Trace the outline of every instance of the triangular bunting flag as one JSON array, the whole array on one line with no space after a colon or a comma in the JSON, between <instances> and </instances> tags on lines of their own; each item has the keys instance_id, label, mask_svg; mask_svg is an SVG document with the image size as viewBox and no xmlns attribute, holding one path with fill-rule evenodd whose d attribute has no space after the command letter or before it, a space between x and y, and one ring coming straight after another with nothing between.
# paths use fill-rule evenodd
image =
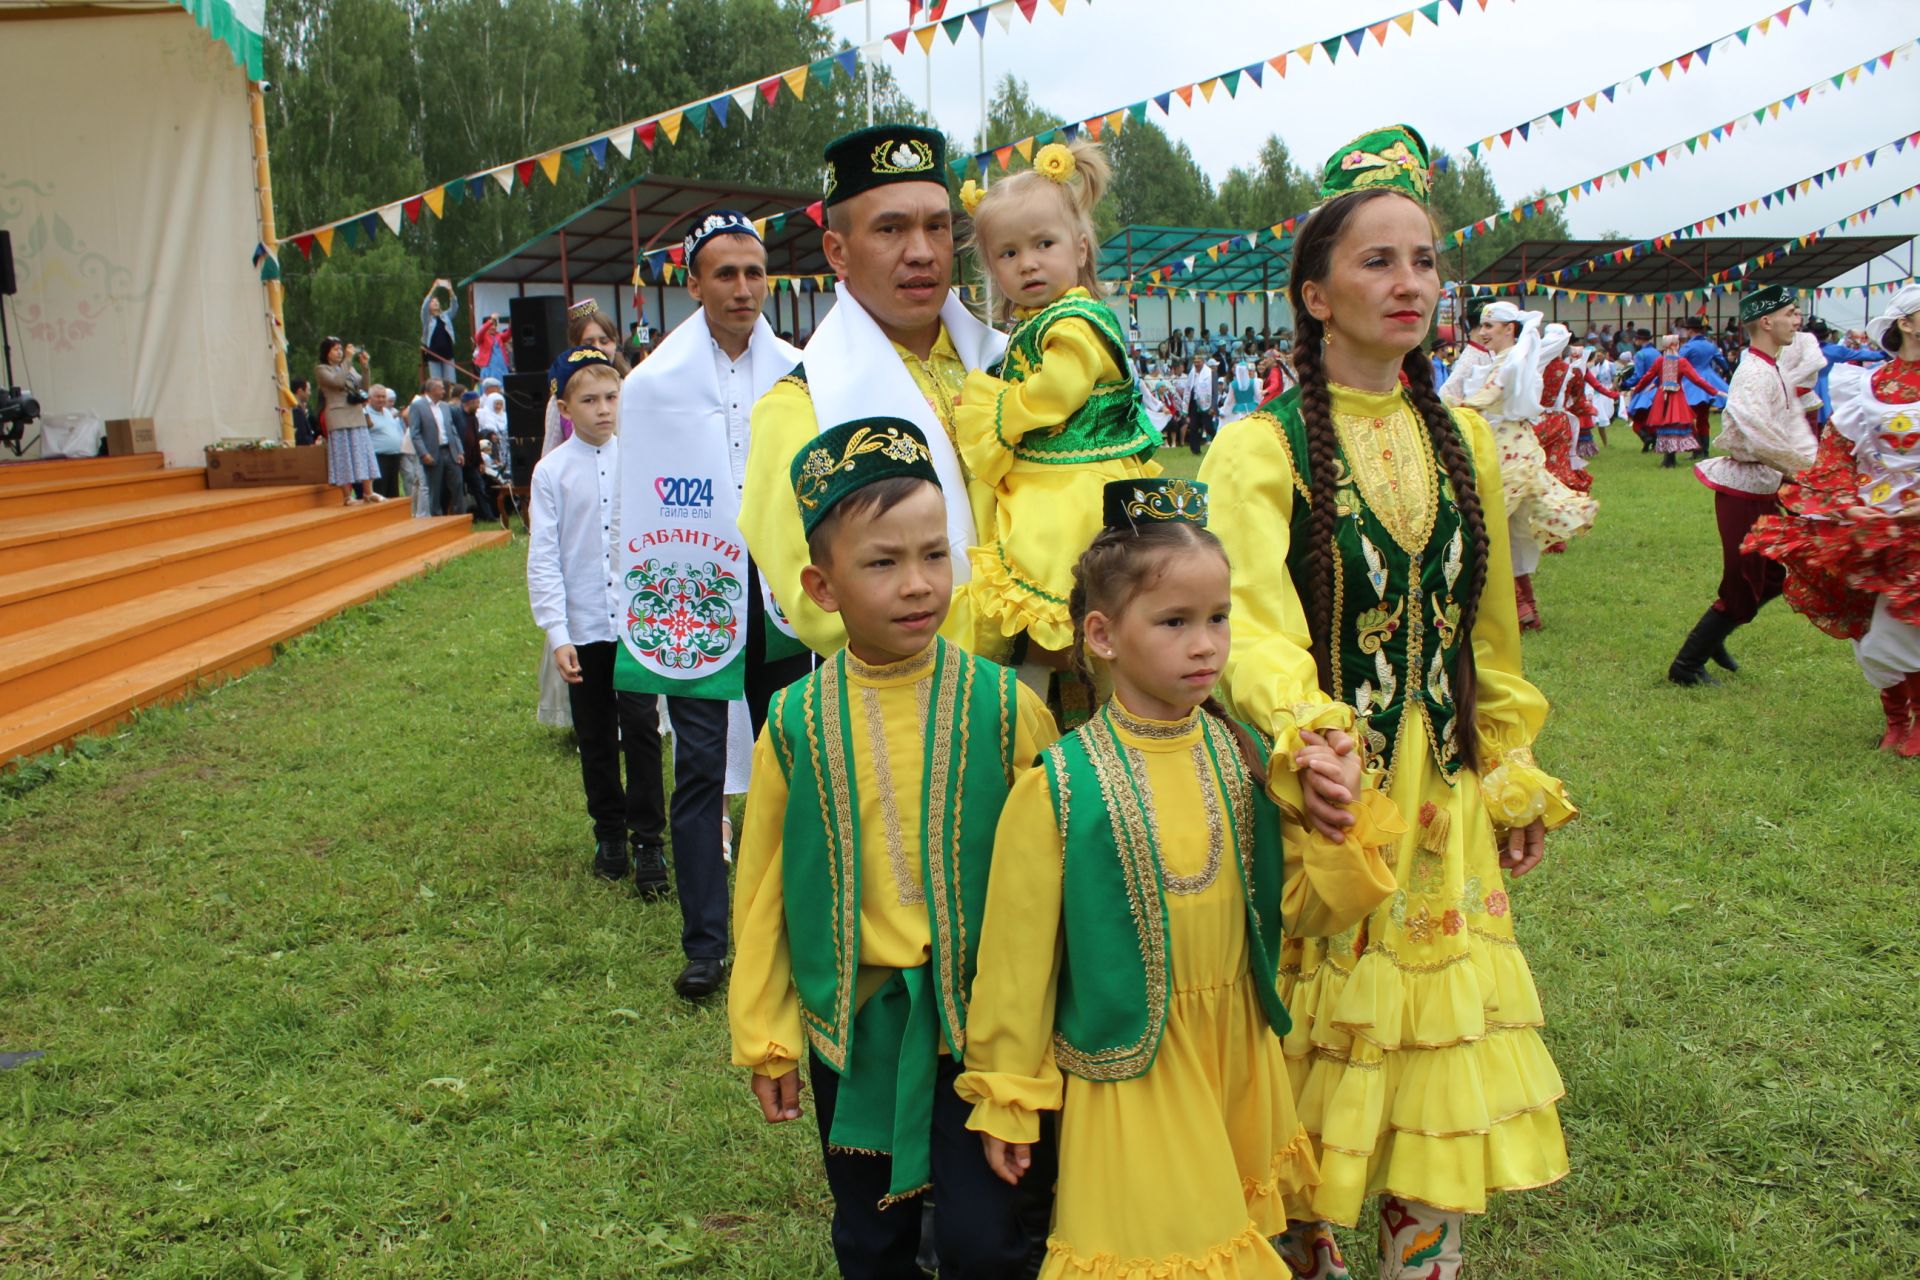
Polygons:
<instances>
[{"instance_id":1,"label":"triangular bunting flag","mask_svg":"<svg viewBox=\"0 0 1920 1280\"><path fill-rule=\"evenodd\" d=\"M428 210L437 218L443 216L446 188L435 188L423 193L423 200Z\"/></svg>"},{"instance_id":2,"label":"triangular bunting flag","mask_svg":"<svg viewBox=\"0 0 1920 1280\"><path fill-rule=\"evenodd\" d=\"M313 236L314 241L318 243L326 256L331 257L335 231L334 227L326 227L316 231Z\"/></svg>"},{"instance_id":3,"label":"triangular bunting flag","mask_svg":"<svg viewBox=\"0 0 1920 1280\"><path fill-rule=\"evenodd\" d=\"M636 129L636 135L646 149L650 151L654 148L657 136L658 124L654 121L648 121L639 125Z\"/></svg>"},{"instance_id":4,"label":"triangular bunting flag","mask_svg":"<svg viewBox=\"0 0 1920 1280\"><path fill-rule=\"evenodd\" d=\"M538 161L529 159L518 162L513 168L512 172L523 187L531 181L537 167Z\"/></svg>"},{"instance_id":5,"label":"triangular bunting flag","mask_svg":"<svg viewBox=\"0 0 1920 1280\"><path fill-rule=\"evenodd\" d=\"M403 202L402 208L408 222L418 224L424 204L424 196L417 196Z\"/></svg>"},{"instance_id":6,"label":"triangular bunting flag","mask_svg":"<svg viewBox=\"0 0 1920 1280\"><path fill-rule=\"evenodd\" d=\"M661 117L659 122L661 129L665 134L669 142L676 145L683 121L683 113L675 111Z\"/></svg>"},{"instance_id":7,"label":"triangular bunting flag","mask_svg":"<svg viewBox=\"0 0 1920 1280\"><path fill-rule=\"evenodd\" d=\"M938 33L938 27L933 24L914 30L912 34L922 49L924 53L930 55L933 42Z\"/></svg>"},{"instance_id":8,"label":"triangular bunting flag","mask_svg":"<svg viewBox=\"0 0 1920 1280\"><path fill-rule=\"evenodd\" d=\"M687 107L682 114L685 123L690 124L695 128L696 132L704 132L704 127L708 114L707 104L701 103Z\"/></svg>"},{"instance_id":9,"label":"triangular bunting flag","mask_svg":"<svg viewBox=\"0 0 1920 1280\"><path fill-rule=\"evenodd\" d=\"M803 100L807 81L806 70L802 67L782 74L781 78L796 98Z\"/></svg>"},{"instance_id":10,"label":"triangular bunting flag","mask_svg":"<svg viewBox=\"0 0 1920 1280\"><path fill-rule=\"evenodd\" d=\"M560 152L551 152L538 158L538 165L550 184L556 184L561 160Z\"/></svg>"}]
</instances>

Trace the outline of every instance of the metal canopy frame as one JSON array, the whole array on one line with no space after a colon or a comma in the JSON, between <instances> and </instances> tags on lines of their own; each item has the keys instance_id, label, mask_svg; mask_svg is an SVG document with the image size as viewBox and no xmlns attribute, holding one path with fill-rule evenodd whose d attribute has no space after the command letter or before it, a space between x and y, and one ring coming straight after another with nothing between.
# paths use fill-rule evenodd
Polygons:
<instances>
[{"instance_id":1,"label":"metal canopy frame","mask_svg":"<svg viewBox=\"0 0 1920 1280\"><path fill-rule=\"evenodd\" d=\"M1676 293L1705 286L1710 276L1780 247L1779 237L1701 237L1676 241L1660 249L1647 249L1628 262L1597 264L1562 285L1566 288L1606 294L1640 295ZM1812 289L1911 244L1913 237L1901 235L1829 236L1785 254L1771 264L1748 271L1740 284L1780 284L1797 289ZM1567 241L1527 241L1515 246L1472 278L1472 285L1496 286L1541 277L1641 243L1627 240L1571 240ZM1911 274L1911 259L1904 270Z\"/></svg>"},{"instance_id":2,"label":"metal canopy frame","mask_svg":"<svg viewBox=\"0 0 1920 1280\"><path fill-rule=\"evenodd\" d=\"M1102 279L1119 282L1182 262L1188 256L1198 256L1192 268L1165 282L1169 287L1224 293L1253 293L1286 288L1293 235L1274 241L1264 230L1253 248L1236 248L1222 252L1216 260L1206 259L1205 250L1234 238L1244 238L1248 233L1243 229L1219 228L1169 227L1135 224L1121 228L1101 244L1099 266Z\"/></svg>"},{"instance_id":3,"label":"metal canopy frame","mask_svg":"<svg viewBox=\"0 0 1920 1280\"><path fill-rule=\"evenodd\" d=\"M533 283L560 284L571 302L574 285L628 285L641 254L677 241L697 218L714 208L732 208L756 220L784 212L791 215L782 227L767 236L769 272L786 275L828 274L819 228L801 211L817 199L816 193L647 174L624 184L460 281L463 290L479 282L523 285Z\"/></svg>"}]
</instances>

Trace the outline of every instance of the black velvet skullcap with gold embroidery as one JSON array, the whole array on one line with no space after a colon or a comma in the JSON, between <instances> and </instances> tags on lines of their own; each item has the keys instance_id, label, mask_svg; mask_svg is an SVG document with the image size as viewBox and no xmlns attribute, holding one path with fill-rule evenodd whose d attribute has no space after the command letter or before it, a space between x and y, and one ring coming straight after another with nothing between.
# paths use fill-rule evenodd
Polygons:
<instances>
[{"instance_id":1,"label":"black velvet skullcap with gold embroidery","mask_svg":"<svg viewBox=\"0 0 1920 1280\"><path fill-rule=\"evenodd\" d=\"M877 417L848 422L817 435L797 452L791 464L791 478L805 533L810 536L833 507L861 488L893 477L910 477L940 486L925 436L912 424L899 418Z\"/></svg>"},{"instance_id":2,"label":"black velvet skullcap with gold embroidery","mask_svg":"<svg viewBox=\"0 0 1920 1280\"><path fill-rule=\"evenodd\" d=\"M878 125L847 134L828 144L824 152L826 167L823 203L832 206L877 187L898 182L931 182L945 189L946 141L939 131L912 125Z\"/></svg>"},{"instance_id":3,"label":"black velvet skullcap with gold embroidery","mask_svg":"<svg viewBox=\"0 0 1920 1280\"><path fill-rule=\"evenodd\" d=\"M1110 529L1134 531L1146 524L1177 522L1206 528L1208 509L1207 485L1174 476L1167 478L1110 481L1103 488L1103 524Z\"/></svg>"}]
</instances>

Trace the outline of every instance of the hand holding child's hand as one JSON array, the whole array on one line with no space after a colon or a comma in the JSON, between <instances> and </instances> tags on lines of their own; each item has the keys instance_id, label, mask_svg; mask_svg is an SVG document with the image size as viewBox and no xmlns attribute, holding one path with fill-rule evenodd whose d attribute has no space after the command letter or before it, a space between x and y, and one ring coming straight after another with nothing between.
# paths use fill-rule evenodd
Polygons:
<instances>
[{"instance_id":1,"label":"hand holding child's hand","mask_svg":"<svg viewBox=\"0 0 1920 1280\"><path fill-rule=\"evenodd\" d=\"M1501 867L1516 878L1525 874L1540 862L1544 854L1544 820L1536 819L1527 826L1509 830L1506 843L1499 860Z\"/></svg>"},{"instance_id":2,"label":"hand holding child's hand","mask_svg":"<svg viewBox=\"0 0 1920 1280\"><path fill-rule=\"evenodd\" d=\"M1309 730L1302 733L1303 748L1294 754L1294 767L1300 772L1306 816L1316 831L1326 839L1340 841L1345 838L1345 829L1353 824L1355 818L1346 810L1359 796L1362 769L1352 736L1336 729L1324 734Z\"/></svg>"},{"instance_id":3,"label":"hand holding child's hand","mask_svg":"<svg viewBox=\"0 0 1920 1280\"><path fill-rule=\"evenodd\" d=\"M570 644L559 646L554 653L556 665L564 681L570 684L581 684L584 678L580 667L576 647Z\"/></svg>"},{"instance_id":4,"label":"hand holding child's hand","mask_svg":"<svg viewBox=\"0 0 1920 1280\"><path fill-rule=\"evenodd\" d=\"M800 1118L799 1096L801 1089L800 1072L796 1069L776 1078L755 1074L751 1076L751 1089L762 1110L764 1120L771 1125Z\"/></svg>"},{"instance_id":5,"label":"hand holding child's hand","mask_svg":"<svg viewBox=\"0 0 1920 1280\"><path fill-rule=\"evenodd\" d=\"M1031 1165L1031 1146L1025 1143L1008 1143L983 1132L981 1136L988 1165L999 1178L1011 1185L1016 1185Z\"/></svg>"}]
</instances>

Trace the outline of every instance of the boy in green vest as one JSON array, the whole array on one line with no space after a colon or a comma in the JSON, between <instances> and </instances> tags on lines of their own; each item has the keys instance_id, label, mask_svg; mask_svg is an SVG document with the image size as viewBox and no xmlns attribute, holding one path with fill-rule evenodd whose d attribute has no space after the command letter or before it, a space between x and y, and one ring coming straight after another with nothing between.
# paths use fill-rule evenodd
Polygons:
<instances>
[{"instance_id":1,"label":"boy in green vest","mask_svg":"<svg viewBox=\"0 0 1920 1280\"><path fill-rule=\"evenodd\" d=\"M875 417L826 430L803 447L790 468L811 558L801 582L815 606L841 617L849 643L812 674L776 695L756 750L737 873L734 928L738 950L728 999L734 1064L751 1069L753 1092L769 1124L799 1118L800 1068L805 1057L835 1210L831 1237L843 1276L917 1277L920 1192L934 1192L941 1276L999 1278L1027 1274L1037 1241L1021 1222L1026 1199L990 1171L954 1086L966 1048L966 1017L997 819L1014 777L1059 736L1043 703L1005 668L968 654L937 636L953 595L944 501L923 435L905 420Z\"/></svg>"}]
</instances>

